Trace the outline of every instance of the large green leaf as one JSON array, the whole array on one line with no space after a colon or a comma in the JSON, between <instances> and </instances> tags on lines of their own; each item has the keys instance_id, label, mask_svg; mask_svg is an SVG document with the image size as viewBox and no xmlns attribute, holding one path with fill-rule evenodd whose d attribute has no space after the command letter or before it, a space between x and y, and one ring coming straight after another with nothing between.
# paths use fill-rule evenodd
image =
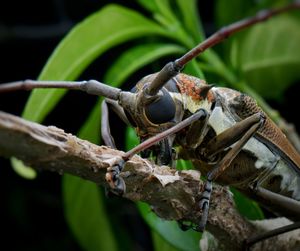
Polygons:
<instances>
[{"instance_id":1,"label":"large green leaf","mask_svg":"<svg viewBox=\"0 0 300 251\"><path fill-rule=\"evenodd\" d=\"M233 188L231 188L231 190L234 195L234 200L237 208L239 212L240 213L250 220L259 220L264 219L264 215L261 209L256 202L250 199L244 195L240 193L240 192Z\"/></svg>"},{"instance_id":2,"label":"large green leaf","mask_svg":"<svg viewBox=\"0 0 300 251\"><path fill-rule=\"evenodd\" d=\"M197 232L193 230L183 231L178 226L177 222L173 221L165 221L155 215L151 210L150 206L144 203L137 203L138 207L144 219L152 229L158 233L167 241L172 245L178 249L181 250L191 251L195 250L199 251L199 241L201 238L201 233Z\"/></svg>"},{"instance_id":3,"label":"large green leaf","mask_svg":"<svg viewBox=\"0 0 300 251\"><path fill-rule=\"evenodd\" d=\"M170 0L154 0L157 7L158 12L165 18L166 22L170 24L174 23L178 23L178 21L175 15L174 16L173 8L171 6Z\"/></svg>"},{"instance_id":4,"label":"large green leaf","mask_svg":"<svg viewBox=\"0 0 300 251\"><path fill-rule=\"evenodd\" d=\"M111 225L107 217L104 217L107 213L105 209L101 193L99 193L99 188L96 184L86 181L74 176L64 175L63 178L63 195L65 216L69 225L81 246L86 250L92 251L95 250L117 250L116 239L113 233ZM90 141L94 143L99 143L100 139L100 104L99 101L91 113L86 122L79 132L79 137Z\"/></svg>"},{"instance_id":5,"label":"large green leaf","mask_svg":"<svg viewBox=\"0 0 300 251\"><path fill-rule=\"evenodd\" d=\"M120 6L114 5L109 5L98 12L92 15L75 27L64 39L56 49L43 70L39 79L44 80L75 80L89 64L103 53L114 46L132 39L149 35L159 35L172 37L172 33L169 33L156 24L136 12ZM36 121L42 121L47 114L51 111L64 94L66 90L35 90L32 94L26 106L23 116L28 119Z\"/></svg>"},{"instance_id":6,"label":"large green leaf","mask_svg":"<svg viewBox=\"0 0 300 251\"><path fill-rule=\"evenodd\" d=\"M202 71L196 62L195 58L194 60L193 60L188 64L187 65L184 69L184 73L189 74L189 75L197 77L204 80L205 78L203 71Z\"/></svg>"},{"instance_id":7,"label":"large green leaf","mask_svg":"<svg viewBox=\"0 0 300 251\"><path fill-rule=\"evenodd\" d=\"M243 36L241 40L238 40L233 48L236 53L232 53L232 60L242 73L248 84L263 96L269 98L274 98L281 99L283 93L292 83L300 78L300 74L299 70L300 64L300 35L299 30L300 24L300 20L290 15L283 15L273 18L267 22L257 25L250 30Z\"/></svg>"},{"instance_id":8,"label":"large green leaf","mask_svg":"<svg viewBox=\"0 0 300 251\"><path fill-rule=\"evenodd\" d=\"M255 1L251 0L231 0L229 5L227 0L217 0L215 6L215 18L216 22L219 27L227 25L237 21L247 16L251 10L255 5Z\"/></svg>"},{"instance_id":9,"label":"large green leaf","mask_svg":"<svg viewBox=\"0 0 300 251\"><path fill-rule=\"evenodd\" d=\"M139 4L143 6L144 8L153 13L157 11L157 7L155 1L156 0L136 0Z\"/></svg>"},{"instance_id":10,"label":"large green leaf","mask_svg":"<svg viewBox=\"0 0 300 251\"><path fill-rule=\"evenodd\" d=\"M165 56L172 54L177 54L185 52L184 48L174 44L150 43L152 44L145 44L139 45L128 50L124 52L107 72L105 77L105 81L109 81L113 83L117 82L118 83L123 83L129 75L130 75L138 69L139 69L153 61Z\"/></svg>"},{"instance_id":11,"label":"large green leaf","mask_svg":"<svg viewBox=\"0 0 300 251\"><path fill-rule=\"evenodd\" d=\"M180 250L176 248L169 243L164 240L157 232L153 231L152 232L152 237L154 249L156 251L177 251Z\"/></svg>"},{"instance_id":12,"label":"large green leaf","mask_svg":"<svg viewBox=\"0 0 300 251\"><path fill-rule=\"evenodd\" d=\"M182 18L182 22L188 34L193 37L195 43L199 43L200 41L204 40L204 33L201 21L199 16L197 2L196 0L188 0L184 1L180 0L177 0L176 2L179 8Z\"/></svg>"},{"instance_id":13,"label":"large green leaf","mask_svg":"<svg viewBox=\"0 0 300 251\"><path fill-rule=\"evenodd\" d=\"M64 175L63 182L64 207L66 218L73 232L83 249L91 251L106 250L117 250L117 243L112 231L112 229L108 219L106 216L106 212L102 202L101 195L99 192L97 185L88 181L84 181L76 176Z\"/></svg>"}]
</instances>

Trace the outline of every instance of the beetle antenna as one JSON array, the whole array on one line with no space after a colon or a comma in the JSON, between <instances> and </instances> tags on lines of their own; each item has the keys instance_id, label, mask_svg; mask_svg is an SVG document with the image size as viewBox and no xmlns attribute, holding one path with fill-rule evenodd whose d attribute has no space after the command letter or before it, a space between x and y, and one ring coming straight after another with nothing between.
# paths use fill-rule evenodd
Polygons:
<instances>
[{"instance_id":1,"label":"beetle antenna","mask_svg":"<svg viewBox=\"0 0 300 251\"><path fill-rule=\"evenodd\" d=\"M186 53L186 54L172 62L167 63L157 75L150 85L146 88L145 93L145 99L150 96L155 96L158 92L169 80L177 75L183 68L186 64L209 48L210 48L226 39L228 37L235 33L240 31L257 23L262 22L276 15L292 10L296 9L300 9L300 2L299 0L280 8L274 9L270 9L259 11L256 15L239 21L231 24L222 28L216 32L204 41Z\"/></svg>"},{"instance_id":2,"label":"beetle antenna","mask_svg":"<svg viewBox=\"0 0 300 251\"><path fill-rule=\"evenodd\" d=\"M95 80L83 81L44 81L28 80L23 81L18 81L9 83L1 84L0 87L0 93L5 92L9 92L19 90L31 90L37 88L61 88L73 90L80 90L92 95L103 96L113 100L119 100L120 92L121 94L121 89L116 88L102 83Z\"/></svg>"}]
</instances>

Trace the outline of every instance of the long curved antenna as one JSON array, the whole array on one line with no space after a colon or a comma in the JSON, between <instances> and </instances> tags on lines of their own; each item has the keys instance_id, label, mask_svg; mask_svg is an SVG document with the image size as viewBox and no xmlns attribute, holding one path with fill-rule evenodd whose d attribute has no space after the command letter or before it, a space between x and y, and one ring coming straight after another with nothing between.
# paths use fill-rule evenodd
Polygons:
<instances>
[{"instance_id":1,"label":"long curved antenna","mask_svg":"<svg viewBox=\"0 0 300 251\"><path fill-rule=\"evenodd\" d=\"M83 81L44 81L28 80L23 81L18 81L9 83L5 83L0 85L0 93L13 91L20 90L31 90L37 88L60 88L74 90L80 90L92 95L103 96L109 98L113 100L119 100L120 92L121 94L121 89L109 86L95 80Z\"/></svg>"},{"instance_id":2,"label":"long curved antenna","mask_svg":"<svg viewBox=\"0 0 300 251\"><path fill-rule=\"evenodd\" d=\"M259 11L255 16L247 18L231 24L222 28L198 45L181 57L172 62L167 63L159 73L153 81L147 88L145 92L145 100L147 95L155 96L162 87L166 84L168 80L177 75L180 71L186 64L206 50L221 42L233 34L251 26L257 23L262 22L274 16L290 10L296 9L300 9L300 2L299 0L281 8L275 9L271 9Z\"/></svg>"}]
</instances>

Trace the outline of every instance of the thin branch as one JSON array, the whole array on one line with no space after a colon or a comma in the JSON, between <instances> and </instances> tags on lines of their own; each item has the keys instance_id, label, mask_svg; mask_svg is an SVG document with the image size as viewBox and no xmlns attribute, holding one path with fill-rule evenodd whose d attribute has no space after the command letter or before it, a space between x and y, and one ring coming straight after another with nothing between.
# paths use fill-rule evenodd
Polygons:
<instances>
[{"instance_id":1,"label":"thin branch","mask_svg":"<svg viewBox=\"0 0 300 251\"><path fill-rule=\"evenodd\" d=\"M0 155L7 157L15 156L37 170L48 170L60 173L65 172L94 182L102 186L107 186L105 179L106 168L117 158L121 157L125 153L102 146L98 146L69 134L53 126L47 127L27 121L0 111ZM184 220L198 223L202 212L198 209L199 193L203 184L200 178L200 173L194 170L184 171L178 171L165 166L157 166L147 160L135 156L127 162L122 175L126 184L126 192L123 196L133 201L143 201L149 204L154 212L161 218L169 220ZM219 250L244 250L242 246L244 240L267 228L267 224L255 225L244 219L235 208L231 193L224 187L214 185L207 228L219 241ZM299 247L300 237L300 232L293 231L284 238L272 237L271 244L269 240L256 244L252 250L292 250Z\"/></svg>"}]
</instances>

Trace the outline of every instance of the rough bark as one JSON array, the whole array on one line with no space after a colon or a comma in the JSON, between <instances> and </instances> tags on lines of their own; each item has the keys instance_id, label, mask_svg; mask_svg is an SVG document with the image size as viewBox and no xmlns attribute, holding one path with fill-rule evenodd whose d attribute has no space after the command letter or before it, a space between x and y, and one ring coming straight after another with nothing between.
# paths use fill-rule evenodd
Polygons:
<instances>
[{"instance_id":1,"label":"rough bark","mask_svg":"<svg viewBox=\"0 0 300 251\"><path fill-rule=\"evenodd\" d=\"M0 111L0 155L6 157L14 156L22 160L28 165L38 170L48 170L60 173L68 173L94 182L102 186L107 186L105 179L106 168L117 158L121 157L123 152L103 146L98 146L67 133L62 130L52 126L47 127L36 123L29 122L15 116ZM132 201L143 201L149 204L153 210L159 217L169 220L184 220L197 223L201 216L201 212L198 208L199 193L203 184L200 178L200 173L194 170L180 171L164 166L158 166L138 156L134 156L131 160L126 163L122 176L126 184L126 192L123 196ZM253 224L242 217L235 208L231 193L226 188L215 185L213 191L207 228L219 241L218 250L244 250L242 245L244 240L253 235L269 228L269 223ZM285 234L284 238L280 237L275 237L255 245L251 250L299 250L300 242L300 231L295 231ZM282 225L287 223L276 222L273 224Z\"/></svg>"}]
</instances>

